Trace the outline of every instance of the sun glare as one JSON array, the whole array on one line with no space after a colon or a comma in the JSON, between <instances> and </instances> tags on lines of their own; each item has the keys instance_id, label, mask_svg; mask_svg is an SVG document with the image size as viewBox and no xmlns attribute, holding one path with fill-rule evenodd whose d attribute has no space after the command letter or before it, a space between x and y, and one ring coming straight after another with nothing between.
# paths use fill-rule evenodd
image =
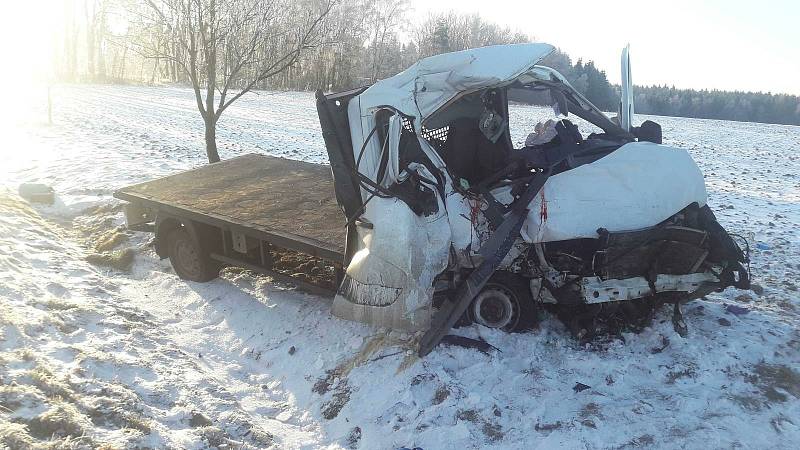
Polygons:
<instances>
[{"instance_id":1,"label":"sun glare","mask_svg":"<svg viewBox=\"0 0 800 450\"><path fill-rule=\"evenodd\" d=\"M35 150L36 145L27 138L30 127L46 126L48 122L47 111L48 86L53 82L54 55L58 45L57 36L58 18L64 4L63 0L34 0L32 1L16 1L4 6L9 9L0 29L0 52L6 62L0 72L0 82L3 86L5 107L0 108L0 126L4 142L0 152L5 166L15 166L14 162L22 162L40 158L41 154Z\"/></svg>"}]
</instances>

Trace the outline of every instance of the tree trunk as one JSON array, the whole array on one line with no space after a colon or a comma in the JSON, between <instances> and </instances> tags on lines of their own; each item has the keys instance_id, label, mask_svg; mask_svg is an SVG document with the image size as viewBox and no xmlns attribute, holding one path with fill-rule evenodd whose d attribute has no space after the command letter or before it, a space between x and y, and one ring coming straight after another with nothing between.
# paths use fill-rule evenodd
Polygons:
<instances>
[{"instance_id":1,"label":"tree trunk","mask_svg":"<svg viewBox=\"0 0 800 450\"><path fill-rule=\"evenodd\" d=\"M217 150L216 139L216 121L213 116L209 118L204 118L205 126L205 135L206 151L209 163L219 162L220 158Z\"/></svg>"},{"instance_id":2,"label":"tree trunk","mask_svg":"<svg viewBox=\"0 0 800 450\"><path fill-rule=\"evenodd\" d=\"M94 82L96 77L95 66L95 17L90 18L88 1L84 1L84 13L86 29L87 63L87 67L88 79L90 82ZM97 12L93 11L93 16Z\"/></svg>"}]
</instances>

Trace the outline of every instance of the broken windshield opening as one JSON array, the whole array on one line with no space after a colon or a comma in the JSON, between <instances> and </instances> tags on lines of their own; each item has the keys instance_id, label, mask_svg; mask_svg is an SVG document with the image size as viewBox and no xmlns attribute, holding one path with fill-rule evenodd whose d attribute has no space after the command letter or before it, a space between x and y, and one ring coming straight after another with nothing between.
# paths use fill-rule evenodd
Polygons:
<instances>
[{"instance_id":1,"label":"broken windshield opening","mask_svg":"<svg viewBox=\"0 0 800 450\"><path fill-rule=\"evenodd\" d=\"M566 115L562 112L568 109L560 105L560 101L553 96L551 90L547 88L534 89L513 87L508 89L509 130L514 149L521 149L527 146L541 145L552 140L556 136L555 125L560 119L567 119L577 126L583 138L596 134L604 133L602 129L596 125L575 115Z\"/></svg>"},{"instance_id":2,"label":"broken windshield opening","mask_svg":"<svg viewBox=\"0 0 800 450\"><path fill-rule=\"evenodd\" d=\"M509 170L547 167L551 158L577 145L580 150L574 153L569 162L554 169L558 173L600 159L633 138L571 87L563 78L551 69L538 66L535 70L504 86L465 93L425 120L420 134L438 152L456 183L467 189L476 186L484 188L501 183Z\"/></svg>"}]
</instances>

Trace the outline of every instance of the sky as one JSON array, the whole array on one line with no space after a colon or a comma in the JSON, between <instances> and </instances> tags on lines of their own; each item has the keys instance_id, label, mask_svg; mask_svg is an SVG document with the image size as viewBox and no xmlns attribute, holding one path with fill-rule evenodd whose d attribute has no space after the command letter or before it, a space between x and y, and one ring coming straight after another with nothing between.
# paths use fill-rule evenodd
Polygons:
<instances>
[{"instance_id":1,"label":"sky","mask_svg":"<svg viewBox=\"0 0 800 450\"><path fill-rule=\"evenodd\" d=\"M537 40L552 44L576 59L593 60L600 69L605 70L611 83L620 82L620 53L625 44L630 44L633 83L642 85L665 84L685 88L756 91L800 95L800 0L724 1L691 1L571 0L563 2L527 0L410 0L419 21L432 12L450 9L468 13L476 12L485 18L529 34Z\"/></svg>"},{"instance_id":2,"label":"sky","mask_svg":"<svg viewBox=\"0 0 800 450\"><path fill-rule=\"evenodd\" d=\"M611 82L619 83L620 50L630 43L634 83L642 85L663 84L686 88L757 91L800 95L800 0L773 0L751 1L733 0L649 2L641 0L570 0L566 2L529 0L410 0L413 10L411 27L431 12L451 9L468 13L478 12L487 19L523 31L538 40L556 45L575 59L594 60L598 67L605 70ZM30 79L29 74L47 72L54 47L50 31L61 21L65 0L18 0L4 3L4 14L0 21L0 53L7 62L14 61L13 70L0 70L0 83L6 85Z\"/></svg>"}]
</instances>

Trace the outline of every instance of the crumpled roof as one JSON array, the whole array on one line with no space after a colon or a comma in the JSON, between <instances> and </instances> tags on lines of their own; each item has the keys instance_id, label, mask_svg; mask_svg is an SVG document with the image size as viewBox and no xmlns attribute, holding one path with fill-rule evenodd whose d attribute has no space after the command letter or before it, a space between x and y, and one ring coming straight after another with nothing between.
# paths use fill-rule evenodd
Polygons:
<instances>
[{"instance_id":1,"label":"crumpled roof","mask_svg":"<svg viewBox=\"0 0 800 450\"><path fill-rule=\"evenodd\" d=\"M390 106L408 115L425 119L461 92L482 89L501 84L514 79L527 71L554 50L554 46L543 43L488 46L432 56L419 61L404 71L390 78L378 81L357 97L362 116L371 108L382 106Z\"/></svg>"}]
</instances>

